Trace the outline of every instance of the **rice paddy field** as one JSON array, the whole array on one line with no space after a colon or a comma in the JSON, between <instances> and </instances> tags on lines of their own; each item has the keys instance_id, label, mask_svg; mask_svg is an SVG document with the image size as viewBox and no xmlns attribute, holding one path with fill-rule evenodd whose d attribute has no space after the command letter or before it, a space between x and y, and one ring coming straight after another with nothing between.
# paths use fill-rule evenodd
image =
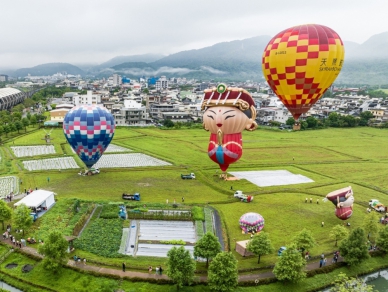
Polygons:
<instances>
[{"instance_id":1,"label":"rice paddy field","mask_svg":"<svg viewBox=\"0 0 388 292\"><path fill-rule=\"evenodd\" d=\"M274 129L259 129L253 132L243 132L243 154L241 159L228 167L230 172L251 171L286 170L294 174L306 176L314 182L276 186L260 187L244 179L227 181L219 178L220 171L217 165L207 157L209 133L203 130L193 129L166 130L155 128L118 128L112 141L114 145L127 149L133 153L143 154L165 162L167 165L131 167L118 167L100 168L101 173L93 176L81 176L77 174L85 166L66 142L61 129L55 129L51 132L52 144L56 153L45 153L29 157L15 155L10 147L46 145L43 130L37 130L9 141L0 147L0 178L14 176L22 180L21 190L28 187L52 190L57 194L57 199L76 198L89 201L106 202L120 202L122 193L141 193L141 204L161 203L165 205L167 198L171 204L175 200L180 203L183 196L187 205L210 205L218 211L223 222L224 240L227 248L233 251L238 261L239 269L249 268L274 264L278 258L275 254L261 257L261 262L258 266L256 257L242 257L234 251L235 241L249 239L249 235L242 234L238 222L239 218L246 212L258 212L265 218L264 231L268 232L276 251L281 246L288 244L297 233L304 228L311 230L318 244L310 252L313 256L335 250L334 243L328 236L332 227L343 222L334 216L334 206L330 201L326 202L322 200L329 192L351 185L354 192L355 202L353 215L349 220L352 229L362 225L369 199L378 199L388 206L388 150L388 130L362 127L350 129L329 129L293 132ZM26 170L24 161L30 160L53 159L62 157L73 158L80 169ZM241 190L246 194L255 196L252 203L243 203L233 197L234 190ZM182 180L180 175L195 172L196 180ZM313 198L313 203L305 203L306 198ZM321 221L325 221L325 226L321 227Z\"/></svg>"}]
</instances>

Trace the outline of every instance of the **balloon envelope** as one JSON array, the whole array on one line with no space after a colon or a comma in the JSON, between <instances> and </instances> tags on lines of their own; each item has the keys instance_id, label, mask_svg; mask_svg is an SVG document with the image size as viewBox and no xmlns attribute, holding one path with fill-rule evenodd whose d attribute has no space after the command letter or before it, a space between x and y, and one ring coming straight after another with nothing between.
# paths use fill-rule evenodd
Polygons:
<instances>
[{"instance_id":1,"label":"balloon envelope","mask_svg":"<svg viewBox=\"0 0 388 292\"><path fill-rule=\"evenodd\" d=\"M344 58L344 49L342 40L334 30L322 25L311 24L292 27L281 32L271 39L264 51L262 58L262 70L265 78L271 88L291 113L296 120L300 115L307 112L318 100L332 84L342 69Z\"/></svg>"},{"instance_id":2,"label":"balloon envelope","mask_svg":"<svg viewBox=\"0 0 388 292\"><path fill-rule=\"evenodd\" d=\"M241 228L245 230L248 229L250 229L250 227L256 229L256 231L259 231L263 229L264 225L264 219L260 214L252 212L250 212L241 216L239 222Z\"/></svg>"},{"instance_id":3,"label":"balloon envelope","mask_svg":"<svg viewBox=\"0 0 388 292\"><path fill-rule=\"evenodd\" d=\"M66 139L77 154L88 168L92 167L99 159L110 143L114 135L115 127L114 118L106 108L95 105L83 105L72 108L66 115L63 124L63 129Z\"/></svg>"}]
</instances>

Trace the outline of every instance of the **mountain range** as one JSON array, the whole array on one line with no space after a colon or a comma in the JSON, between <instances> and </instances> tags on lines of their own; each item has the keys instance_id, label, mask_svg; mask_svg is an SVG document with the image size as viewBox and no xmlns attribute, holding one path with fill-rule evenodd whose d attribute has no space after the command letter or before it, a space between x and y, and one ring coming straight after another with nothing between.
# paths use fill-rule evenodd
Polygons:
<instances>
[{"instance_id":1,"label":"mountain range","mask_svg":"<svg viewBox=\"0 0 388 292\"><path fill-rule=\"evenodd\" d=\"M11 76L42 75L49 75L64 71L69 74L92 75L101 77L117 73L131 78L143 76L157 76L164 75L168 77L175 76L190 78L224 80L245 80L249 79L259 81L263 80L261 65L261 55L271 36L260 36L246 39L220 43L200 49L183 51L167 56L152 54L125 56L118 56L99 65L90 67L85 71L68 63L53 63L40 65L31 68L17 69ZM344 41L345 51L345 61L341 72L335 83L354 84L388 84L388 32L374 35L362 44Z\"/></svg>"}]
</instances>

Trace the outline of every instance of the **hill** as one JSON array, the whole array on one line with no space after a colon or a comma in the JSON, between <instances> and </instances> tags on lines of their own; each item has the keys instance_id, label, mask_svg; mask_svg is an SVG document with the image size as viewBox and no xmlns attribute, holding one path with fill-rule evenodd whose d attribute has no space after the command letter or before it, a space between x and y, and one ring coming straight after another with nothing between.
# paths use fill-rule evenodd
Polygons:
<instances>
[{"instance_id":1,"label":"hill","mask_svg":"<svg viewBox=\"0 0 388 292\"><path fill-rule=\"evenodd\" d=\"M200 79L204 78L228 80L242 80L251 79L259 81L264 79L261 68L261 55L271 36L260 36L252 38L219 43L201 49L184 51L173 54L147 64L143 62L129 62L111 67L114 71L133 77L156 75L160 75L173 76L182 75L187 78L196 78ZM361 83L376 84L387 83L388 75L388 70L386 65L388 62L388 50L384 49L388 46L388 32L384 32L373 36L365 42L361 44L344 40L345 50L345 62L343 68L336 82L351 83Z\"/></svg>"},{"instance_id":2,"label":"hill","mask_svg":"<svg viewBox=\"0 0 388 292\"><path fill-rule=\"evenodd\" d=\"M84 71L77 67L71 64L67 63L48 63L46 64L42 64L34 67L28 68L24 68L16 70L12 73L12 76L17 77L24 77L28 75L29 74L33 76L43 76L52 75L58 73L66 72L67 74L78 75L84 75L85 73Z\"/></svg>"},{"instance_id":3,"label":"hill","mask_svg":"<svg viewBox=\"0 0 388 292\"><path fill-rule=\"evenodd\" d=\"M118 56L111 59L93 68L95 70L101 69L110 68L114 66L128 62L147 62L145 63L153 62L162 58L166 56L159 54L143 54L141 55L122 56Z\"/></svg>"}]
</instances>

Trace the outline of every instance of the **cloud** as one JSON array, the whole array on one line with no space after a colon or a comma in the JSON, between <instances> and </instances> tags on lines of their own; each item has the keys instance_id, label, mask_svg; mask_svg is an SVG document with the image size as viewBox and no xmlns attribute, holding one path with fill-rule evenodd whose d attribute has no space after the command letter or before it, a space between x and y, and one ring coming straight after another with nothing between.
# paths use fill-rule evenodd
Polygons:
<instances>
[{"instance_id":1,"label":"cloud","mask_svg":"<svg viewBox=\"0 0 388 292\"><path fill-rule=\"evenodd\" d=\"M194 70L186 68L175 68L164 66L157 69L147 68L131 68L120 70L116 70L109 68L103 70L103 72L119 72L125 74L137 76L156 76L164 74L162 73L182 75L197 71L199 70Z\"/></svg>"},{"instance_id":2,"label":"cloud","mask_svg":"<svg viewBox=\"0 0 388 292\"><path fill-rule=\"evenodd\" d=\"M202 70L200 71L207 71L213 74L218 74L222 75L223 74L227 74L228 72L223 71L216 69L213 68L208 66L201 66L201 68Z\"/></svg>"}]
</instances>

